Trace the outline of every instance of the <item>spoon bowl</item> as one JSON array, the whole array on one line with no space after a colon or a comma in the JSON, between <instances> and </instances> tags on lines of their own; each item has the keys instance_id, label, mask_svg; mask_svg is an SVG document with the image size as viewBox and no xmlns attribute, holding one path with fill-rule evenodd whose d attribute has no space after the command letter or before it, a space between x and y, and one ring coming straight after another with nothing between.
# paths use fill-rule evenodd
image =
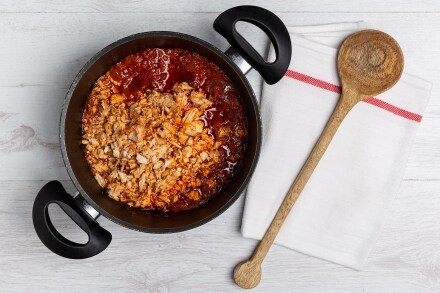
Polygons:
<instances>
[{"instance_id":1,"label":"spoon bowl","mask_svg":"<svg viewBox=\"0 0 440 293\"><path fill-rule=\"evenodd\" d=\"M365 97L377 95L387 90L396 84L402 75L404 60L402 50L396 41L390 36L383 32L375 30L363 30L350 36L344 41L339 50L338 59L338 68L339 74L343 88L348 88L356 92L359 100Z\"/></svg>"},{"instance_id":2,"label":"spoon bowl","mask_svg":"<svg viewBox=\"0 0 440 293\"><path fill-rule=\"evenodd\" d=\"M246 261L242 262L237 265L234 270L234 279L237 285L238 285L242 288L249 289L256 287L259 283L261 279L261 263L257 262L253 262L251 259Z\"/></svg>"}]
</instances>

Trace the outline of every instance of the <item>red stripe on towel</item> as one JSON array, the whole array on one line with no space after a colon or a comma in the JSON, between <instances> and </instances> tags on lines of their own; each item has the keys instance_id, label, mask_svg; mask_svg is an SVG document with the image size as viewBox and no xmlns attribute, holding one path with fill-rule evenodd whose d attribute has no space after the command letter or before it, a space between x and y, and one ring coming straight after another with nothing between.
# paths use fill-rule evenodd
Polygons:
<instances>
[{"instance_id":1,"label":"red stripe on towel","mask_svg":"<svg viewBox=\"0 0 440 293\"><path fill-rule=\"evenodd\" d=\"M371 97L363 100L363 102L376 106L389 112L407 119L419 122L421 121L422 117L421 115L405 110L390 104L374 97ZM341 93L341 87L337 85L329 83L325 81L317 79L311 76L300 73L289 69L285 74L285 76L326 90L337 93Z\"/></svg>"},{"instance_id":2,"label":"red stripe on towel","mask_svg":"<svg viewBox=\"0 0 440 293\"><path fill-rule=\"evenodd\" d=\"M285 76L298 80L323 89L337 93L341 93L341 87L315 78L295 71L289 70L285 73Z\"/></svg>"},{"instance_id":3,"label":"red stripe on towel","mask_svg":"<svg viewBox=\"0 0 440 293\"><path fill-rule=\"evenodd\" d=\"M422 116L416 113L410 112L408 111L392 105L384 101L378 99L374 97L371 97L364 100L363 101L363 102L379 107L399 116L415 121L420 122L422 118Z\"/></svg>"}]
</instances>

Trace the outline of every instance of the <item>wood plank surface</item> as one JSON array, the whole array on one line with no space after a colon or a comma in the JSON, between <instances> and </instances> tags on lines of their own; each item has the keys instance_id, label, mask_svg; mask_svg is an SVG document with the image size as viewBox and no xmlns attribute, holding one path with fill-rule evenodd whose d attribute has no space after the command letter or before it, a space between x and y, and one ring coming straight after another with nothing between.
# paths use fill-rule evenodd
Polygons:
<instances>
[{"instance_id":1,"label":"wood plank surface","mask_svg":"<svg viewBox=\"0 0 440 293\"><path fill-rule=\"evenodd\" d=\"M150 13L165 12L194 12L198 13L215 12L221 12L236 5L253 5L262 6L275 12L377 12L381 13L400 12L420 12L425 13L440 12L437 0L412 1L408 0L391 0L387 1L375 0L371 0L367 2L361 0L347 1L294 1L288 0L268 1L262 0L246 1L228 0L218 1L196 0L176 2L172 0L168 0L157 2L152 2L148 0L127 1L109 0L79 0L75 1L59 0L43 1L45 0L21 1L3 1L0 12L39 13L63 13L67 12L90 13L98 13L145 12Z\"/></svg>"},{"instance_id":2,"label":"wood plank surface","mask_svg":"<svg viewBox=\"0 0 440 293\"><path fill-rule=\"evenodd\" d=\"M227 48L227 42L212 29L212 22L221 11L239 4L261 5L277 13L287 25L304 25L364 20L370 28L384 30L398 40L405 54L405 70L433 82L432 97L419 129L402 185L389 213L384 228L364 271L358 272L274 245L263 265L263 280L255 292L440 292L440 3L436 1L341 1L204 1L200 0L178 1L117 1L113 0L71 1L22 1L2 0L0 7L0 199L0 292L242 292L232 281L232 271L236 263L251 253L257 241L243 238L239 232L244 197L218 218L200 228L182 233L163 235L144 234L125 229L102 217L98 221L113 234L113 241L107 250L94 258L79 261L63 259L49 252L38 239L32 226L31 213L34 197L45 182L55 179L62 180L69 192L75 192L65 170L59 149L58 128L60 110L69 85L84 63L103 47L122 37L143 31L170 30L192 34L210 42L221 49ZM71 238L84 240L84 235L59 210L54 210L53 217L58 226ZM240 30L262 54L267 48L268 42L259 31L248 26L240 26ZM258 97L261 89L261 78L252 71L248 77Z\"/></svg>"},{"instance_id":3,"label":"wood plank surface","mask_svg":"<svg viewBox=\"0 0 440 293\"><path fill-rule=\"evenodd\" d=\"M172 30L192 34L210 42L222 49L228 48L227 42L212 29L212 22L219 13L203 13L195 15L190 13L169 13L152 15L143 13L114 13L96 14L92 19L88 14L76 13L31 14L7 13L0 18L1 37L8 41L0 42L0 52L14 56L10 58L0 58L0 68L8 69L0 72L0 88L3 93L0 97L0 160L17 167L13 169L0 169L0 177L4 180L27 180L68 179L57 147L59 115L65 94L72 80L84 64L99 50L116 40L131 34L151 30ZM384 18L382 13L357 14L319 13L278 13L287 25L303 25L345 21L365 20L371 28L381 29L393 35L401 44L406 60L405 71L433 81L440 73L440 27L434 25L439 22L437 14L405 13L393 13ZM409 162L405 178L416 179L440 179L440 156L432 156L432 152L440 146L440 132L431 130L440 127L440 99L432 98L423 120L414 146L413 157ZM268 44L268 40L247 26L242 31L262 54ZM248 78L258 94L261 87L261 78L252 70ZM431 93L433 97L440 96L440 87L435 82ZM34 163L28 164L30 157ZM424 42L427 46L419 46Z\"/></svg>"},{"instance_id":4,"label":"wood plank surface","mask_svg":"<svg viewBox=\"0 0 440 293\"><path fill-rule=\"evenodd\" d=\"M3 197L0 207L0 272L0 292L76 292L81 291L110 292L244 292L233 283L231 274L235 264L251 253L257 241L242 238L239 232L243 197L218 218L200 228L177 234L158 235L140 233L123 228L104 218L99 219L100 224L114 235L110 247L98 256L84 260L71 260L62 258L48 251L41 243L34 232L30 215L35 195L45 182L39 181L2 181L0 185ZM420 182L411 180L403 182L398 196L394 201L385 226L364 270L356 271L304 255L279 246L274 246L263 264L263 280L253 292L440 292L440 271L440 220L438 214L440 208L439 181ZM53 219L71 239L84 239L76 227L60 213L54 213ZM67 190L73 194L75 187L68 181L64 181Z\"/></svg>"}]
</instances>

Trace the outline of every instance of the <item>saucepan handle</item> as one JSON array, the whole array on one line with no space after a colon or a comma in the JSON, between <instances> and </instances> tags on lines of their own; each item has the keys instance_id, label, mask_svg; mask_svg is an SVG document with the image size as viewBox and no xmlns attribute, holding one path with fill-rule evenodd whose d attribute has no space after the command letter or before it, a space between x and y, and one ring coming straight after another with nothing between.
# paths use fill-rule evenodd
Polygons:
<instances>
[{"instance_id":1,"label":"saucepan handle","mask_svg":"<svg viewBox=\"0 0 440 293\"><path fill-rule=\"evenodd\" d=\"M38 194L34 202L32 214L34 227L38 236L44 245L52 251L57 254L64 257L74 259L81 259L91 257L103 251L110 244L112 237L110 233L99 225L98 222L89 215L87 213L71 195L67 193L60 182L56 181L51 181L44 186ZM48 206L53 203L59 205L64 212L88 235L89 239L87 243L81 244L73 242L62 236L56 229L52 223L49 215Z\"/></svg>"},{"instance_id":2,"label":"saucepan handle","mask_svg":"<svg viewBox=\"0 0 440 293\"><path fill-rule=\"evenodd\" d=\"M273 13L261 7L251 6L240 6L229 9L219 15L214 22L214 29L229 41L231 45L251 66L257 70L268 84L273 84L279 81L284 75L290 63L292 49L290 37L287 29L283 22ZM264 31L270 39L274 47L277 56L275 61L271 63L265 61L261 56L237 31L235 27L238 21L248 22L255 25Z\"/></svg>"}]
</instances>

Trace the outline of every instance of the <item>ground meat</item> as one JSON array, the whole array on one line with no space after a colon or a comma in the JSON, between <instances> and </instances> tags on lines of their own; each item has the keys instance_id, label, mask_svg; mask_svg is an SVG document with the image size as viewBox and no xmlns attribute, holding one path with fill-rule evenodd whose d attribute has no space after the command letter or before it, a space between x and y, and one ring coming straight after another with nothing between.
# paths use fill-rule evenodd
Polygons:
<instances>
[{"instance_id":1,"label":"ground meat","mask_svg":"<svg viewBox=\"0 0 440 293\"><path fill-rule=\"evenodd\" d=\"M97 81L88 99L83 117L83 142L86 158L97 181L112 199L126 203L130 206L151 210L168 211L176 211L188 209L198 206L220 191L237 169L244 153L247 132L244 112L237 93L231 82L217 66L200 55L180 49L150 49L128 57L116 65ZM183 66L192 59L191 66Z\"/></svg>"}]
</instances>

